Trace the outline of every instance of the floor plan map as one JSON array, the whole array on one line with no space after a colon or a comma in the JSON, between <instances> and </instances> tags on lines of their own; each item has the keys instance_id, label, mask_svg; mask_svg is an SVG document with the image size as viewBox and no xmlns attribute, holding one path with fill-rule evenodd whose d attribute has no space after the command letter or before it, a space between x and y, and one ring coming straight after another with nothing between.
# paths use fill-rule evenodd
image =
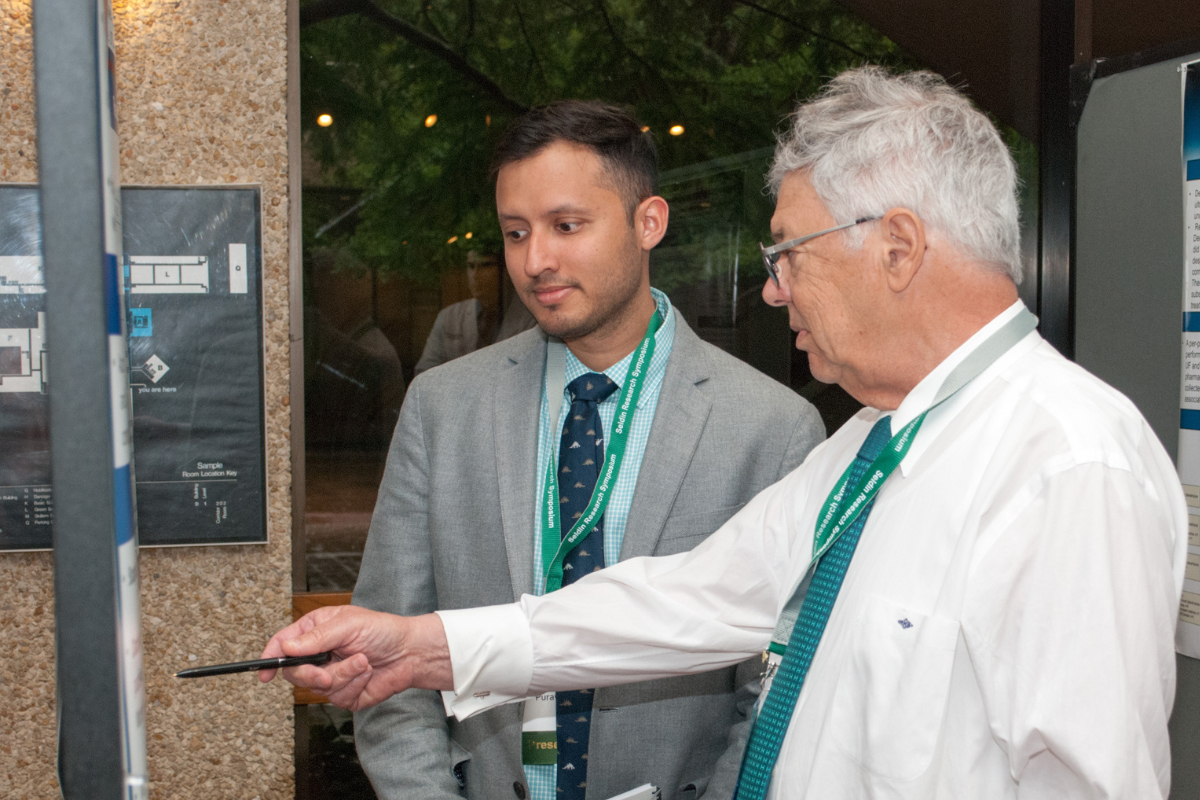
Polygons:
<instances>
[{"instance_id":1,"label":"floor plan map","mask_svg":"<svg viewBox=\"0 0 1200 800\"><path fill-rule=\"evenodd\" d=\"M139 542L144 545L245 543L266 541L260 219L257 188L124 188L123 192L124 285L129 341ZM54 389L46 371L45 298L35 187L0 185L0 550L50 548L53 522L49 432L49 394Z\"/></svg>"}]
</instances>

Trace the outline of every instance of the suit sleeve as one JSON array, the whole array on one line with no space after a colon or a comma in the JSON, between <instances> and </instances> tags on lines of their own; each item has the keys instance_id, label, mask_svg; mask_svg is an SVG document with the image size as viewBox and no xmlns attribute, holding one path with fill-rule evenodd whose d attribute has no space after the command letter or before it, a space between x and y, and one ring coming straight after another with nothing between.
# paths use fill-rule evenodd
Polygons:
<instances>
[{"instance_id":1,"label":"suit sleeve","mask_svg":"<svg viewBox=\"0 0 1200 800\"><path fill-rule=\"evenodd\" d=\"M736 671L736 705L739 719L730 729L727 748L716 763L710 782L701 797L717 799L733 797L742 759L752 721L751 716L761 690L762 658L754 657L740 664ZM824 424L815 408L809 403L801 401L787 446L783 454L776 478L780 481L800 465L811 450L825 438Z\"/></svg>"},{"instance_id":2,"label":"suit sleeve","mask_svg":"<svg viewBox=\"0 0 1200 800\"><path fill-rule=\"evenodd\" d=\"M353 598L354 605L401 615L415 615L434 611L437 604L428 527L429 464L421 418L420 380L415 381L403 406L393 438ZM380 800L420 797L435 800L461 797L454 770L461 758L454 755L441 697L433 691L411 690L395 696L373 708L354 714L356 748L362 765Z\"/></svg>"},{"instance_id":3,"label":"suit sleeve","mask_svg":"<svg viewBox=\"0 0 1200 800\"><path fill-rule=\"evenodd\" d=\"M827 433L824 423L819 413L811 403L801 400L798 414L777 475L777 480L781 480L801 465L812 450L826 439Z\"/></svg>"}]
</instances>

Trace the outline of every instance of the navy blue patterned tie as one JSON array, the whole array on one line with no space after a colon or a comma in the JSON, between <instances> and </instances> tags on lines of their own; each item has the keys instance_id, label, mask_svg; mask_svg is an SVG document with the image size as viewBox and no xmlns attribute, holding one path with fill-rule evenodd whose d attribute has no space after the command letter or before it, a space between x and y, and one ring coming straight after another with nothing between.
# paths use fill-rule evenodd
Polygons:
<instances>
[{"instance_id":1,"label":"navy blue patterned tie","mask_svg":"<svg viewBox=\"0 0 1200 800\"><path fill-rule=\"evenodd\" d=\"M874 500L873 498L861 512L857 519L834 543L819 562L773 682L754 723L743 759L735 800L763 800L767 795L777 758L808 670L824 630ZM855 486L891 438L890 416L883 416L873 427L853 462L849 487Z\"/></svg>"},{"instance_id":2,"label":"navy blue patterned tie","mask_svg":"<svg viewBox=\"0 0 1200 800\"><path fill-rule=\"evenodd\" d=\"M568 386L572 401L564 426L560 445L558 482L563 536L567 535L590 501L604 456L604 439L598 405L619 387L604 374L588 373L572 381ZM557 797L569 800L584 800L586 788L588 749L593 690L557 692L557 730L558 752ZM596 526L563 560L563 585L569 585L585 575L605 567L603 547L603 516Z\"/></svg>"}]
</instances>

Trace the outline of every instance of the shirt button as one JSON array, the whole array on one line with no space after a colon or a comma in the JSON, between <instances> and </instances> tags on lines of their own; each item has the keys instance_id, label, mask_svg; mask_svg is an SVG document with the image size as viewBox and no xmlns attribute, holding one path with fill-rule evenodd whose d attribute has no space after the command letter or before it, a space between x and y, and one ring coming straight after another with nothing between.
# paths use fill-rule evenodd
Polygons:
<instances>
[{"instance_id":1,"label":"shirt button","mask_svg":"<svg viewBox=\"0 0 1200 800\"><path fill-rule=\"evenodd\" d=\"M526 796L526 790L524 786L521 782L518 781L513 783L513 790L518 800L525 800Z\"/></svg>"}]
</instances>

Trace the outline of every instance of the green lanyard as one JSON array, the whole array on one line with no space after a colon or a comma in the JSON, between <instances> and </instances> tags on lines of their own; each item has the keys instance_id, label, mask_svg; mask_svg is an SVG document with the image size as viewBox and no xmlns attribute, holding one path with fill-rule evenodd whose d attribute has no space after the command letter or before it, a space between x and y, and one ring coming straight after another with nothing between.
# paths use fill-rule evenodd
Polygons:
<instances>
[{"instance_id":1,"label":"green lanyard","mask_svg":"<svg viewBox=\"0 0 1200 800\"><path fill-rule=\"evenodd\" d=\"M1037 327L1037 317L1023 307L1020 312L971 352L950 373L943 382L931 406L894 435L857 484L846 492L853 464L848 466L825 502L816 524L811 560L804 576L794 589L777 622L767 653L782 655L786 648L814 571L814 565L855 521L903 460L927 414L954 395Z\"/></svg>"},{"instance_id":2,"label":"green lanyard","mask_svg":"<svg viewBox=\"0 0 1200 800\"><path fill-rule=\"evenodd\" d=\"M607 444L597 483L587 507L565 537L561 536L559 510L560 500L557 479L557 459L553 452L548 456L542 510L542 565L545 576L545 594L556 590L562 586L564 559L591 531L603 514L620 471L634 413L654 351L656 334L662 323L662 317L655 311L643 340L634 354L621 389L617 411ZM547 398L550 403L563 403L561 396ZM560 437L562 431L554 431Z\"/></svg>"},{"instance_id":3,"label":"green lanyard","mask_svg":"<svg viewBox=\"0 0 1200 800\"><path fill-rule=\"evenodd\" d=\"M888 443L850 493L853 499L843 507L842 503L853 468L853 462L845 471L834 489L827 498L815 531L811 564L815 563L855 521L886 480L905 457L918 430L931 409L927 409L890 439Z\"/></svg>"}]
</instances>

